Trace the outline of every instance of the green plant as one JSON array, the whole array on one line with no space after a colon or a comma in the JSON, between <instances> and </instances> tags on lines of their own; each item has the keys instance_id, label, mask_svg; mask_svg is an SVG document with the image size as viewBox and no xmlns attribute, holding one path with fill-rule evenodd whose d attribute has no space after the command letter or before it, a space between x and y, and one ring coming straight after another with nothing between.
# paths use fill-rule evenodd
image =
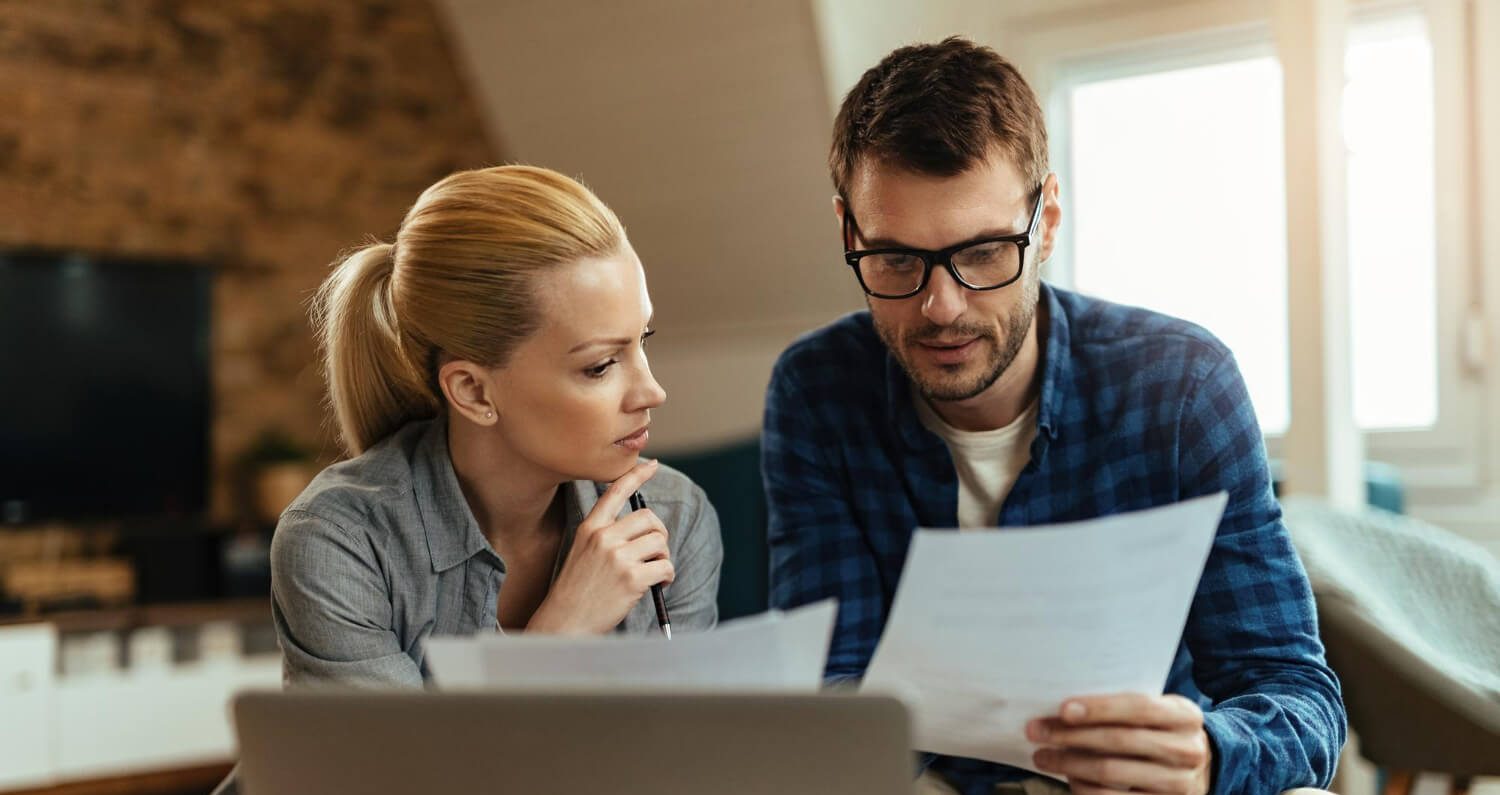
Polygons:
<instances>
[{"instance_id":1,"label":"green plant","mask_svg":"<svg viewBox=\"0 0 1500 795\"><path fill-rule=\"evenodd\" d=\"M263 431L241 456L241 463L251 469L279 463L304 462L313 460L312 452L285 432L277 428L271 428Z\"/></svg>"}]
</instances>

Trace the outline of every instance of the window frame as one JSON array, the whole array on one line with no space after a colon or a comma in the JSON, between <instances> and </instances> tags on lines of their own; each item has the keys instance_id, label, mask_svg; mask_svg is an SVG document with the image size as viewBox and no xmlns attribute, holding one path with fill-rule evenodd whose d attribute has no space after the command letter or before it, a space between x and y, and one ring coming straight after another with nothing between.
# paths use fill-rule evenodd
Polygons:
<instances>
[{"instance_id":1,"label":"window frame","mask_svg":"<svg viewBox=\"0 0 1500 795\"><path fill-rule=\"evenodd\" d=\"M1366 458L1399 465L1414 503L1476 496L1484 484L1486 444L1476 430L1486 423L1480 292L1480 259L1472 213L1476 194L1469 60L1468 5L1464 0L1427 0L1423 2L1365 2L1353 4L1349 20L1351 39L1362 29L1421 16L1432 45L1434 85L1434 212L1437 313L1437 421L1429 428L1365 431ZM1061 183L1064 225L1049 267L1048 279L1067 288L1074 284L1071 186L1070 90L1084 83L1278 54L1266 6L1208 0L1153 4L1103 14L1042 16L1013 25L1001 41L1032 81L1047 112L1053 165ZM1282 455L1282 434L1266 436L1267 451L1274 457Z\"/></svg>"}]
</instances>

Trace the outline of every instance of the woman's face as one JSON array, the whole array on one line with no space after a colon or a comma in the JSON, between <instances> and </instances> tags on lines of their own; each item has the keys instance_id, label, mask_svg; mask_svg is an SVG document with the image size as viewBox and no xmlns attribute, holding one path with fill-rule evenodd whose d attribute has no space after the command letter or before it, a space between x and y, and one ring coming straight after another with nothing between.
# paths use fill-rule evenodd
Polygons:
<instances>
[{"instance_id":1,"label":"woman's face","mask_svg":"<svg viewBox=\"0 0 1500 795\"><path fill-rule=\"evenodd\" d=\"M663 404L666 394L650 372L644 348L653 313L641 263L627 242L617 254L567 265L544 275L536 288L542 320L539 330L516 348L505 365L492 371L497 418L495 428L512 452L565 480L611 481L628 472L647 443L651 409Z\"/></svg>"}]
</instances>

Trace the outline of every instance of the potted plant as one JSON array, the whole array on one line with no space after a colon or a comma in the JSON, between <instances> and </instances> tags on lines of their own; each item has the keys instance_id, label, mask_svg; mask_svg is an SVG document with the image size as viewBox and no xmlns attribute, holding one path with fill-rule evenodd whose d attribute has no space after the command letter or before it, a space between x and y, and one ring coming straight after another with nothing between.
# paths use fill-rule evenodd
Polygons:
<instances>
[{"instance_id":1,"label":"potted plant","mask_svg":"<svg viewBox=\"0 0 1500 795\"><path fill-rule=\"evenodd\" d=\"M306 487L319 470L310 450L279 429L266 429L243 454L242 464L248 480L252 509L257 519L268 523L277 521L281 513Z\"/></svg>"}]
</instances>

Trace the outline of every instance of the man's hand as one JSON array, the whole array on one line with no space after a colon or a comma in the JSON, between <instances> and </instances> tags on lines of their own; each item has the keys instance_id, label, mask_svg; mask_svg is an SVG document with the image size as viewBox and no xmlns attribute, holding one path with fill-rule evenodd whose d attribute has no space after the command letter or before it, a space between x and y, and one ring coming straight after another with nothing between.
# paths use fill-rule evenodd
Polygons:
<instances>
[{"instance_id":1,"label":"man's hand","mask_svg":"<svg viewBox=\"0 0 1500 795\"><path fill-rule=\"evenodd\" d=\"M1206 795L1210 786L1212 755L1199 706L1179 695L1121 694L1075 698L1064 703L1058 717L1033 720L1026 727L1027 738L1043 747L1034 753L1033 761L1042 772L1066 779L1075 795L1126 792L1170 793L1174 795Z\"/></svg>"}]
</instances>

